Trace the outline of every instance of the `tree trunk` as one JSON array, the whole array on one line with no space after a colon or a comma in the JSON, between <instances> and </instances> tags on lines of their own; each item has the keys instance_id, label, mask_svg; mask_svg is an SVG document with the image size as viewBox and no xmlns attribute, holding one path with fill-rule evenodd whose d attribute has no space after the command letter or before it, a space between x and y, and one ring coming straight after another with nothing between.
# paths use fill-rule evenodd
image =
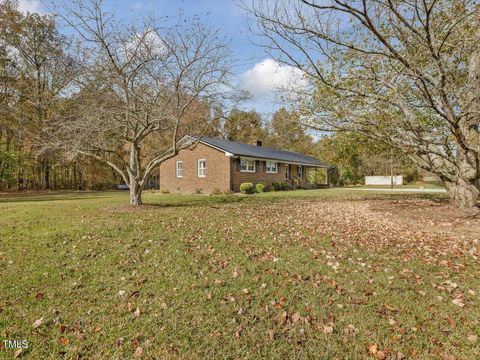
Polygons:
<instances>
[{"instance_id":1,"label":"tree trunk","mask_svg":"<svg viewBox=\"0 0 480 360\"><path fill-rule=\"evenodd\" d=\"M480 195L480 188L477 184L467 181L464 179L460 179L456 182L447 182L445 183L449 196L453 203L461 208L468 209L472 209L478 206L478 203Z\"/></svg>"},{"instance_id":2,"label":"tree trunk","mask_svg":"<svg viewBox=\"0 0 480 360\"><path fill-rule=\"evenodd\" d=\"M142 205L142 199L141 197L143 188L142 190L141 186L135 181L131 181L129 186L130 188L130 204L135 206Z\"/></svg>"},{"instance_id":3,"label":"tree trunk","mask_svg":"<svg viewBox=\"0 0 480 360\"><path fill-rule=\"evenodd\" d=\"M130 171L129 176L130 198L130 203L135 206L142 205L142 201L141 196L143 189L144 185L141 181L141 165L140 148L137 143L132 143L130 150Z\"/></svg>"}]
</instances>

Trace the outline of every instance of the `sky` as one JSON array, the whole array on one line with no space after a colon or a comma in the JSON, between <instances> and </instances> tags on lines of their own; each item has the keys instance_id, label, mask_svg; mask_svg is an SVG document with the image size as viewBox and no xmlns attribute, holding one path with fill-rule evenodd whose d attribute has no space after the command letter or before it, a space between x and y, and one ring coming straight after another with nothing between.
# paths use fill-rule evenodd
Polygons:
<instances>
[{"instance_id":1,"label":"sky","mask_svg":"<svg viewBox=\"0 0 480 360\"><path fill-rule=\"evenodd\" d=\"M182 12L186 17L197 15L211 24L224 30L227 35L231 40L232 59L234 60L234 75L232 81L240 89L248 91L252 98L244 103L240 107L246 110L254 109L268 117L274 111L283 105L279 99L277 90L293 83L302 83L302 77L299 70L289 66L281 65L267 54L264 49L254 44L258 39L249 30L249 22L244 10L239 7L237 0L105 0L105 8L127 22L132 19L149 13L158 18L178 16ZM50 8L50 0L19 0L20 11L31 12L48 13Z\"/></svg>"}]
</instances>

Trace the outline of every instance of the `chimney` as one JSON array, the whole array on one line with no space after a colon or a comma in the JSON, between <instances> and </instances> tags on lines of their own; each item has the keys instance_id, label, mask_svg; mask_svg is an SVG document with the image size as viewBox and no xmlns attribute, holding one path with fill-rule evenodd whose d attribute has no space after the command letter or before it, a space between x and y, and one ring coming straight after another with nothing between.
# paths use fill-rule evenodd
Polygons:
<instances>
[{"instance_id":1,"label":"chimney","mask_svg":"<svg viewBox=\"0 0 480 360\"><path fill-rule=\"evenodd\" d=\"M254 145L258 146L262 146L262 141L260 140L256 140L254 143Z\"/></svg>"}]
</instances>

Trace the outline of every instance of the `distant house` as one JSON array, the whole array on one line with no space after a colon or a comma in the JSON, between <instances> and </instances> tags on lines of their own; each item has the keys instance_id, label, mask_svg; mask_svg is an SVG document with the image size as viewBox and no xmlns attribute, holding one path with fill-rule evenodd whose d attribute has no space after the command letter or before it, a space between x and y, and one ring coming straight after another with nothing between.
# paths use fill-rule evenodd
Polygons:
<instances>
[{"instance_id":1,"label":"distant house","mask_svg":"<svg viewBox=\"0 0 480 360\"><path fill-rule=\"evenodd\" d=\"M263 147L261 141L257 141L255 145L240 143L217 138L202 137L194 149L183 149L174 157L160 164L160 187L161 191L188 193L200 192L208 194L214 191L231 191L238 192L242 183L249 182L254 184L262 182L269 186L274 182L288 182L291 188L295 188L301 186L306 188L311 185L307 182L307 173L313 169L323 168L328 169L330 166L312 157L293 152L275 149L270 147ZM186 141L195 141L195 137L187 136L180 140L180 144Z\"/></svg>"}]
</instances>

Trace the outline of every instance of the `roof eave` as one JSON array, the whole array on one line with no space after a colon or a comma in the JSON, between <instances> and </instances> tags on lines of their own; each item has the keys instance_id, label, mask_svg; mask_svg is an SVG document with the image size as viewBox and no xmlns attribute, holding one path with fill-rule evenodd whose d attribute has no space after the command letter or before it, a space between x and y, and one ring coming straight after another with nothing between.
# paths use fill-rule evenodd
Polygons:
<instances>
[{"instance_id":1,"label":"roof eave","mask_svg":"<svg viewBox=\"0 0 480 360\"><path fill-rule=\"evenodd\" d=\"M259 160L264 160L271 161L269 160L291 164L308 166L313 167L325 168L329 168L332 166L328 164L317 164L305 162L295 161L291 161L277 158L263 157L254 156L243 154L233 154L234 157L244 157Z\"/></svg>"}]
</instances>

